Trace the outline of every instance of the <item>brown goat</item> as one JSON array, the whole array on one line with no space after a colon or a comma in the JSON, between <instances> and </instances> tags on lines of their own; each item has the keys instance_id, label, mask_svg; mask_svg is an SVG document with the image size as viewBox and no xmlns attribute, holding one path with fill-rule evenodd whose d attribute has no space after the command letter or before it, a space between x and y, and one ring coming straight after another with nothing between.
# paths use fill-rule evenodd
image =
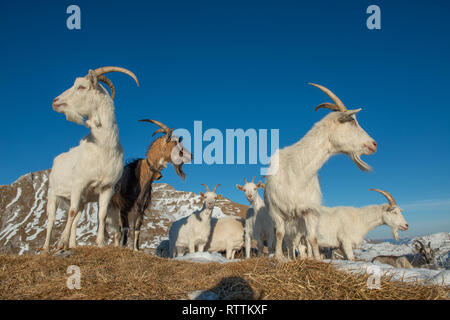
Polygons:
<instances>
[{"instance_id":1,"label":"brown goat","mask_svg":"<svg viewBox=\"0 0 450 320\"><path fill-rule=\"evenodd\" d=\"M162 176L161 172L170 162L174 167L175 171L180 178L185 179L185 174L182 169L182 164L192 161L192 155L182 144L182 139L172 135L173 129L155 120L145 119L140 121L152 122L160 127L152 136L161 131L164 135L154 140L147 150L146 158L135 160L127 164L124 168L122 176L116 186L115 192L110 207L110 214L115 215L120 215L122 245L126 247L131 216L135 216L133 225L134 233L134 250L139 250L139 238L140 230L145 212L151 202L152 184L154 180L159 180ZM117 246L119 241L117 235L115 242Z\"/></svg>"}]
</instances>

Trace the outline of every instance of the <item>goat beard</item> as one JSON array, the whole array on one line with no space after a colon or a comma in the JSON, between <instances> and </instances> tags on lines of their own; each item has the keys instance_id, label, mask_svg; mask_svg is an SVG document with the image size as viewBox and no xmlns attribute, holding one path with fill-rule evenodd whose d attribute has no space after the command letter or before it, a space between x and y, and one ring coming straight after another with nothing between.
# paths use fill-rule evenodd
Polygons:
<instances>
[{"instance_id":1,"label":"goat beard","mask_svg":"<svg viewBox=\"0 0 450 320\"><path fill-rule=\"evenodd\" d=\"M398 229L397 228L393 228L395 229L392 229L392 234L395 240L398 241L399 239L398 233Z\"/></svg>"},{"instance_id":2,"label":"goat beard","mask_svg":"<svg viewBox=\"0 0 450 320\"><path fill-rule=\"evenodd\" d=\"M364 162L360 157L361 156L353 153L349 155L352 160L358 167L359 168L364 171L370 171L372 170L371 166Z\"/></svg>"},{"instance_id":3,"label":"goat beard","mask_svg":"<svg viewBox=\"0 0 450 320\"><path fill-rule=\"evenodd\" d=\"M182 166L183 164L182 163L178 165L173 164L175 171L179 177L183 180L185 180L185 174L183 170L182 171Z\"/></svg>"},{"instance_id":4,"label":"goat beard","mask_svg":"<svg viewBox=\"0 0 450 320\"><path fill-rule=\"evenodd\" d=\"M67 110L63 112L66 116L66 119L69 121L74 122L78 124L83 125L84 123L84 119L81 115L77 113L72 111Z\"/></svg>"}]
</instances>

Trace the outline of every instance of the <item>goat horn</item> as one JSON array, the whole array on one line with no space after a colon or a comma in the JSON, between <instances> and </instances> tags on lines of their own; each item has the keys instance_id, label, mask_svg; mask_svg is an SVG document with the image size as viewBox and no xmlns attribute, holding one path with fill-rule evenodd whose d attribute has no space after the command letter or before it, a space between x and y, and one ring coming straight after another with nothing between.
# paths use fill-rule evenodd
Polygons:
<instances>
[{"instance_id":1,"label":"goat horn","mask_svg":"<svg viewBox=\"0 0 450 320\"><path fill-rule=\"evenodd\" d=\"M120 72L128 75L134 79L137 84L137 86L139 86L139 82L135 74L127 69L120 67L110 66L108 67L103 67L95 69L94 71L97 76L97 77L102 75L106 73L113 72Z\"/></svg>"},{"instance_id":2,"label":"goat horn","mask_svg":"<svg viewBox=\"0 0 450 320\"><path fill-rule=\"evenodd\" d=\"M418 243L419 243L422 249L425 249L425 247L423 243L419 240L414 240Z\"/></svg>"},{"instance_id":3,"label":"goat horn","mask_svg":"<svg viewBox=\"0 0 450 320\"><path fill-rule=\"evenodd\" d=\"M248 183L245 177L243 178L245 183L246 185Z\"/></svg>"},{"instance_id":4,"label":"goat horn","mask_svg":"<svg viewBox=\"0 0 450 320\"><path fill-rule=\"evenodd\" d=\"M210 192L209 189L208 185L204 184L200 184L204 186L205 186L207 192Z\"/></svg>"},{"instance_id":5,"label":"goat horn","mask_svg":"<svg viewBox=\"0 0 450 320\"><path fill-rule=\"evenodd\" d=\"M255 179L255 176L253 177L251 182L253 183Z\"/></svg>"},{"instance_id":6,"label":"goat horn","mask_svg":"<svg viewBox=\"0 0 450 320\"><path fill-rule=\"evenodd\" d=\"M220 186L220 184L217 184L214 188L213 190L214 194L218 186Z\"/></svg>"},{"instance_id":7,"label":"goat horn","mask_svg":"<svg viewBox=\"0 0 450 320\"><path fill-rule=\"evenodd\" d=\"M325 108L329 109L333 111L340 111L339 107L336 105L332 103L323 103L319 105L315 108L315 112L316 111L321 108Z\"/></svg>"},{"instance_id":8,"label":"goat horn","mask_svg":"<svg viewBox=\"0 0 450 320\"><path fill-rule=\"evenodd\" d=\"M391 194L389 192L378 189L373 188L368 190L372 191L376 191L384 195L387 199L388 200L391 207L397 205L397 204L395 200Z\"/></svg>"},{"instance_id":9,"label":"goat horn","mask_svg":"<svg viewBox=\"0 0 450 320\"><path fill-rule=\"evenodd\" d=\"M111 80L106 77L107 76L101 75L97 77L97 80L102 82L106 84L109 88L111 92L111 96L113 100L115 96L115 88Z\"/></svg>"},{"instance_id":10,"label":"goat horn","mask_svg":"<svg viewBox=\"0 0 450 320\"><path fill-rule=\"evenodd\" d=\"M160 133L165 133L165 130L160 128L161 129L157 129L152 135L153 136L156 134L162 132Z\"/></svg>"},{"instance_id":11,"label":"goat horn","mask_svg":"<svg viewBox=\"0 0 450 320\"><path fill-rule=\"evenodd\" d=\"M142 119L138 121L144 122L148 122L158 125L162 130L163 128L164 132L169 133L171 129L170 130L167 126L160 122L156 120L148 119Z\"/></svg>"},{"instance_id":12,"label":"goat horn","mask_svg":"<svg viewBox=\"0 0 450 320\"><path fill-rule=\"evenodd\" d=\"M331 109L330 106L332 104L322 104L317 107L316 106L316 110L323 107L328 108L334 111L347 111L347 109L340 99L330 90L323 86L313 83L308 83L318 88L328 95L332 100L335 104L338 109L339 110L333 109Z\"/></svg>"}]
</instances>

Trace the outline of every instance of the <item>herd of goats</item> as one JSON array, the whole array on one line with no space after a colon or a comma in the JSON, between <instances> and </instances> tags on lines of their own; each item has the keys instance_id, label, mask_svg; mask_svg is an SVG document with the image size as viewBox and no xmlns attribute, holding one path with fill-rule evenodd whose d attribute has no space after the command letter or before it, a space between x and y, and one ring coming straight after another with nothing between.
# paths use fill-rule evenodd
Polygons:
<instances>
[{"instance_id":1,"label":"herd of goats","mask_svg":"<svg viewBox=\"0 0 450 320\"><path fill-rule=\"evenodd\" d=\"M352 207L325 207L321 205L322 196L318 178L318 171L333 154L346 154L361 170L370 171L370 166L361 160L361 156L376 153L377 144L359 125L355 116L361 109L349 110L335 94L323 86L311 83L329 96L334 103L327 102L318 105L315 110L326 108L333 111L322 119L297 143L279 150L272 156L268 175L265 183L252 181L235 187L244 192L251 206L245 220L233 216L217 219L211 217L217 200L222 196L215 193L218 185L211 191L206 184L206 193L200 193L203 201L202 208L171 224L168 239L158 247L167 256L173 257L204 250L226 252L226 259L233 259L236 252L245 246L245 256L250 258L252 242L257 242L258 255L262 254L264 246L280 260L286 260L292 257L324 259L323 250L336 248L342 251L344 259L354 260L353 249L359 247L366 234L375 227L385 225L391 227L394 238L398 240L398 230L408 230L408 225L392 195L386 191L373 189L386 197L389 203L358 208ZM57 246L58 250L76 247L76 226L87 203L98 201L98 226L96 243L100 247L105 246L105 233L107 224L112 232L115 246L126 246L130 227L134 232L134 250L139 250L139 235L145 212L151 203L152 183L162 177L161 172L170 162L180 178L184 180L183 164L192 161L192 154L183 146L181 138L173 135L173 129L158 121L149 119L139 120L152 123L160 127L152 134L163 133L149 145L145 158L136 160L123 166L124 155L118 133L113 100L115 95L115 86L104 74L112 72L119 72L129 75L139 84L137 77L129 70L119 67L102 67L88 72L86 76L76 78L73 86L54 99L52 105L54 110L65 115L67 120L86 126L91 132L80 141L79 145L57 156L54 160L49 179L47 210L48 220L46 239L43 250L49 251L52 231L58 205L65 203L69 207L66 225ZM418 253L407 256L378 256L374 260L400 267L429 267L434 265L435 250L419 241L415 248ZM264 201L257 191L264 188ZM106 84L110 90L111 94L98 82Z\"/></svg>"}]
</instances>

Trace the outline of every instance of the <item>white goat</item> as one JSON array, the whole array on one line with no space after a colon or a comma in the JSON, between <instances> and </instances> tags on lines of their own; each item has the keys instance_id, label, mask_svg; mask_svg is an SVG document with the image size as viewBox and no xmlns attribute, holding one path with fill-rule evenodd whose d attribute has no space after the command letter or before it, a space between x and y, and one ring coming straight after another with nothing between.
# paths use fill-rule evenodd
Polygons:
<instances>
[{"instance_id":1,"label":"white goat","mask_svg":"<svg viewBox=\"0 0 450 320\"><path fill-rule=\"evenodd\" d=\"M244 192L247 199L250 203L252 207L247 210L245 224L245 238L246 258L250 258L252 240L256 240L258 244L258 255L263 254L264 241L266 241L269 253L273 252L275 238L274 233L274 225L263 200L258 193L258 188L264 189L264 185L260 180L256 185L254 182L255 176L250 183L244 178L245 185L243 186L236 184L236 188Z\"/></svg>"},{"instance_id":2,"label":"white goat","mask_svg":"<svg viewBox=\"0 0 450 320\"><path fill-rule=\"evenodd\" d=\"M243 247L244 243L244 231L243 220L238 217L228 216L230 217L219 218L221 219L211 218L211 235L206 247L207 252L219 252L226 251L226 259L234 259L235 253Z\"/></svg>"},{"instance_id":3,"label":"white goat","mask_svg":"<svg viewBox=\"0 0 450 320\"><path fill-rule=\"evenodd\" d=\"M322 103L314 109L327 108L334 111L315 124L313 128L299 141L293 145L277 151L272 158L269 170L266 179L266 184L264 198L275 226L276 234L276 246L275 255L277 259L283 259L282 242L285 235L285 224L289 221L300 218L305 219L306 231L306 237L312 248L314 258L321 259L315 233L321 202L321 192L317 172L331 156L340 153L347 154L361 170L369 171L371 167L361 160L360 155L365 154L373 154L376 150L377 144L359 125L354 115L362 109L348 110L341 101L331 91L324 87L316 84L311 84L323 90L335 103Z\"/></svg>"},{"instance_id":4,"label":"white goat","mask_svg":"<svg viewBox=\"0 0 450 320\"><path fill-rule=\"evenodd\" d=\"M372 205L359 208L351 207L337 207L329 208L323 207L320 216L317 231L317 239L319 247L337 248L341 248L347 260L354 260L353 249L359 247L365 236L369 231L380 225L387 225L392 228L393 237L398 241L398 229L403 230L407 230L408 226L400 208L396 203L392 195L385 191L377 189L369 189L379 192L385 196L390 204Z\"/></svg>"},{"instance_id":5,"label":"white goat","mask_svg":"<svg viewBox=\"0 0 450 320\"><path fill-rule=\"evenodd\" d=\"M88 75L76 79L72 87L53 100L53 110L65 114L67 120L86 125L90 129L90 133L80 141L79 145L60 155L55 158L53 164L49 179L48 199L47 208L48 220L46 240L43 249L48 251L50 246L50 239L56 213L58 201L70 202L70 206L67 223L58 246L59 249L68 248L71 229L76 227L77 218L88 202L99 201L99 219L97 243L100 247L104 245L104 234L107 209L116 183L121 176L123 167L123 152L118 133L118 129L115 117L113 100L115 93L114 84L103 74L116 71L124 73L132 77L139 86L139 84L135 75L129 70L118 67L105 67L89 71ZM99 84L99 80L106 83L111 91L111 98L105 88ZM71 246L75 246L75 239L70 239ZM120 230L116 230L116 235L120 235Z\"/></svg>"},{"instance_id":6,"label":"white goat","mask_svg":"<svg viewBox=\"0 0 450 320\"><path fill-rule=\"evenodd\" d=\"M212 191L209 191L209 187L203 183L207 191L206 193L199 192L203 200L204 199L203 207L190 215L174 222L171 226L169 232L169 251L170 257L181 256L184 254L186 247L190 253L194 253L196 250L202 253L209 239L211 230L211 217L215 204L216 200L221 198L221 195L215 194L216 188L221 184L217 184Z\"/></svg>"}]
</instances>

